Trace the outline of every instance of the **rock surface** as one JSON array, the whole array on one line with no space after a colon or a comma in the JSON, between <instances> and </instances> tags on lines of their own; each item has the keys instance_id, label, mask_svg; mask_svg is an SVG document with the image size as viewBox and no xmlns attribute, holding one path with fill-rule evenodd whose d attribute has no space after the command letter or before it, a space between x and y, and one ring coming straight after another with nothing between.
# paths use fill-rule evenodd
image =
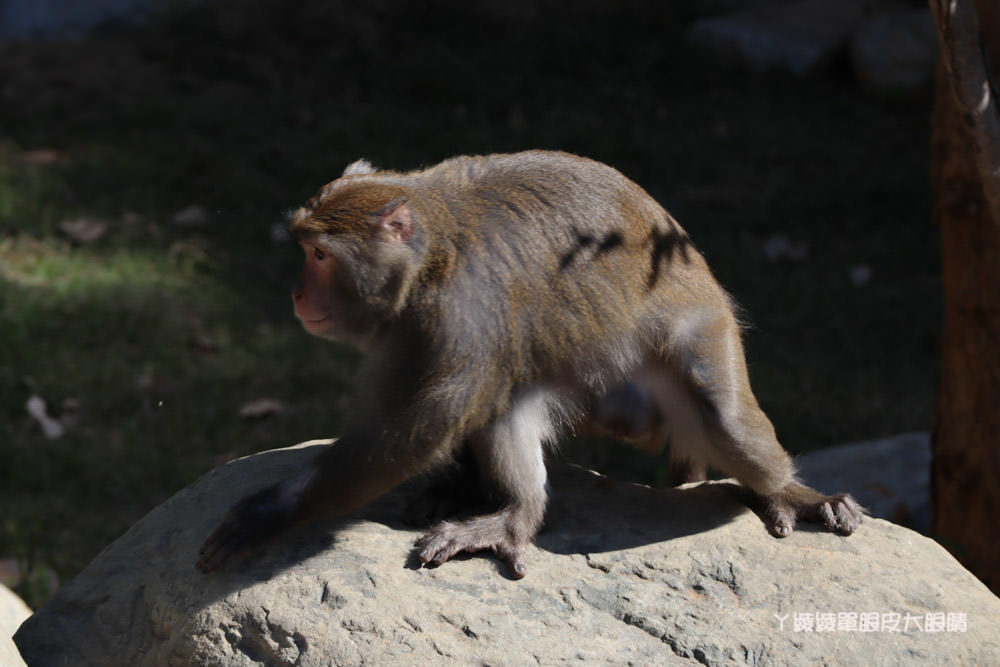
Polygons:
<instances>
[{"instance_id":1,"label":"rock surface","mask_svg":"<svg viewBox=\"0 0 1000 667\"><path fill-rule=\"evenodd\" d=\"M930 479L931 449L930 434L926 432L914 432L883 439L842 445L809 453L798 458L796 462L800 476L811 486L825 493L850 492L873 516L890 520L923 533L930 532Z\"/></svg>"},{"instance_id":2,"label":"rock surface","mask_svg":"<svg viewBox=\"0 0 1000 667\"><path fill-rule=\"evenodd\" d=\"M14 632L31 613L30 609L21 598L0 583L0 666L7 667L20 667L25 664L21 658L17 649L11 639Z\"/></svg>"},{"instance_id":3,"label":"rock surface","mask_svg":"<svg viewBox=\"0 0 1000 667\"><path fill-rule=\"evenodd\" d=\"M395 493L354 519L302 527L222 573L206 576L193 569L199 544L232 501L299 468L319 450L316 442L242 458L216 469L157 508L99 555L90 566L21 627L14 639L29 664L231 665L428 664L549 664L572 660L611 664L797 665L806 664L1000 664L1000 601L937 544L907 529L876 519L867 519L854 536L843 538L805 526L783 541L768 536L759 518L745 507L739 487L724 481L665 491L619 483L578 468L551 467L553 495L545 529L529 553L529 574L523 581L509 580L496 560L479 556L462 558L435 569L418 568L410 550L419 533L399 522L402 502Z\"/></svg>"}]
</instances>

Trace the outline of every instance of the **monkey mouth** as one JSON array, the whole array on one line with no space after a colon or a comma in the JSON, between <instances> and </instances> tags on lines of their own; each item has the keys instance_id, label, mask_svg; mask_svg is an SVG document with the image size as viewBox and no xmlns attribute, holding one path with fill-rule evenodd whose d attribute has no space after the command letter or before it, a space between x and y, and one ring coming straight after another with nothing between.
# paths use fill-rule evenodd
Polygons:
<instances>
[{"instance_id":1,"label":"monkey mouth","mask_svg":"<svg viewBox=\"0 0 1000 667\"><path fill-rule=\"evenodd\" d=\"M318 318L300 318L303 327L309 330L313 330L321 328L325 328L334 322L331 314L328 314Z\"/></svg>"}]
</instances>

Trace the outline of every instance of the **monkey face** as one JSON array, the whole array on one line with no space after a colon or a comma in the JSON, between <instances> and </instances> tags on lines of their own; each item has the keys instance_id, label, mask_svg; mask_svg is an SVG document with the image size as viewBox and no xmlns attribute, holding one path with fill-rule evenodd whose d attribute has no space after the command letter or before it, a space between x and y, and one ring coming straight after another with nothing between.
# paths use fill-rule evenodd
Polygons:
<instances>
[{"instance_id":1,"label":"monkey face","mask_svg":"<svg viewBox=\"0 0 1000 667\"><path fill-rule=\"evenodd\" d=\"M311 208L302 208L292 214L290 229L305 253L305 263L292 295L295 314L307 331L315 335L364 348L371 337L404 307L410 289L421 267L426 244L405 198L396 197L395 189L381 194L393 198L386 202L361 196L345 185L334 189Z\"/></svg>"},{"instance_id":2,"label":"monkey face","mask_svg":"<svg viewBox=\"0 0 1000 667\"><path fill-rule=\"evenodd\" d=\"M305 262L298 281L292 292L294 313L308 332L321 337L334 337L338 326L342 325L343 310L341 300L337 295L336 284L336 274L337 260L334 254L317 239L305 239L300 242L305 254Z\"/></svg>"}]
</instances>

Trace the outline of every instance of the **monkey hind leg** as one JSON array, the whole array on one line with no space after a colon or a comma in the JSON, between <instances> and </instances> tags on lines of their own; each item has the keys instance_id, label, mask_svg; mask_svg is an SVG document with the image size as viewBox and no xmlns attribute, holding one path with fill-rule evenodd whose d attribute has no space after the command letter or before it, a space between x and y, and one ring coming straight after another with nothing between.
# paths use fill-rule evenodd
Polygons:
<instances>
[{"instance_id":1,"label":"monkey hind leg","mask_svg":"<svg viewBox=\"0 0 1000 667\"><path fill-rule=\"evenodd\" d=\"M433 528L417 543L417 555L423 564L440 565L460 552L475 552L488 549L509 565L512 576L519 579L526 574L525 552L542 523L547 499L546 486L546 472L543 459L543 441L551 439L553 429L549 409L549 397L545 391L533 391L515 401L512 408L469 441L486 492L502 504L498 511L463 521L444 521Z\"/></svg>"},{"instance_id":2,"label":"monkey hind leg","mask_svg":"<svg viewBox=\"0 0 1000 667\"><path fill-rule=\"evenodd\" d=\"M703 456L712 467L736 478L761 498L763 520L774 536L785 537L791 533L799 520L821 522L828 530L844 535L852 534L861 521L865 510L848 494L824 495L802 484L796 479L791 458L780 444L770 421L761 409L751 390L737 325L730 312L726 311L692 315L687 330L677 337L671 358L662 374L663 382L660 395L670 399L679 414L687 416L683 436L674 438L686 443L695 457ZM665 414L674 415L665 407Z\"/></svg>"},{"instance_id":3,"label":"monkey hind leg","mask_svg":"<svg viewBox=\"0 0 1000 667\"><path fill-rule=\"evenodd\" d=\"M666 477L666 485L674 487L688 483L705 481L707 478L707 466L704 461L690 456L677 455L677 456L671 455Z\"/></svg>"}]
</instances>

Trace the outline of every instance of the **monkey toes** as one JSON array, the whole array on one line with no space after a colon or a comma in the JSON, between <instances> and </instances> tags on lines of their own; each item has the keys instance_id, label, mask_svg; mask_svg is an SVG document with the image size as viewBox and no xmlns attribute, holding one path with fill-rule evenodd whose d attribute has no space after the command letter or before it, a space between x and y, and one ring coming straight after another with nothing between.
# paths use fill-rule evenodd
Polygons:
<instances>
[{"instance_id":1,"label":"monkey toes","mask_svg":"<svg viewBox=\"0 0 1000 667\"><path fill-rule=\"evenodd\" d=\"M525 552L525 545L516 543L507 537L491 535L486 531L460 523L442 522L420 539L416 544L418 559L425 565L441 565L460 552L477 552L489 548L496 557L508 564L513 577L519 579L526 575Z\"/></svg>"},{"instance_id":2,"label":"monkey toes","mask_svg":"<svg viewBox=\"0 0 1000 667\"><path fill-rule=\"evenodd\" d=\"M845 536L853 533L861 523L864 510L849 494L841 493L829 497L822 502L817 504L812 508L819 516L811 520L822 520L827 529Z\"/></svg>"},{"instance_id":3,"label":"monkey toes","mask_svg":"<svg viewBox=\"0 0 1000 667\"><path fill-rule=\"evenodd\" d=\"M795 484L788 489L765 498L764 518L770 532L777 537L786 537L792 533L798 520L822 523L827 530L846 536L852 534L860 524L865 511L854 499L851 495L844 493L826 496L801 485Z\"/></svg>"}]
</instances>

